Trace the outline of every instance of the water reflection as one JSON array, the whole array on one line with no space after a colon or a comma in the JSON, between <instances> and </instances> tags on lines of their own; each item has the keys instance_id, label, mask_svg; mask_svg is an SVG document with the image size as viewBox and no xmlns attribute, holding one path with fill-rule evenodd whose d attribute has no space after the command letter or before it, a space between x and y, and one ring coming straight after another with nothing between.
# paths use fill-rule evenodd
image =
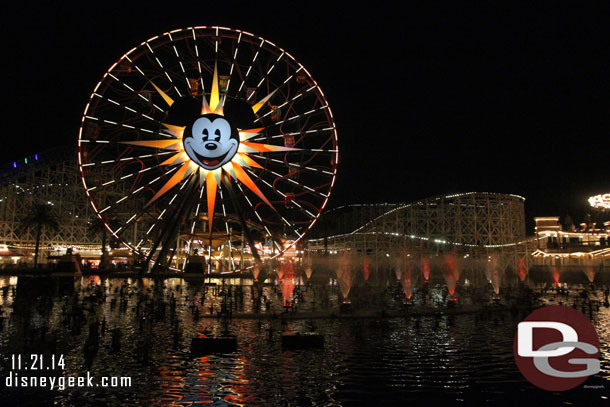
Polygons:
<instances>
[{"instance_id":1,"label":"water reflection","mask_svg":"<svg viewBox=\"0 0 610 407\"><path fill-rule=\"evenodd\" d=\"M345 297L340 280L314 284L295 279L291 299L295 308L285 312L286 288L277 281L262 285L243 279L209 280L107 278L90 276L41 278L0 277L0 352L4 359L0 373L3 378L10 369L7 359L11 354L47 353L65 356L65 371L52 374L77 375L89 371L96 376L131 376L132 388L97 388L50 391L23 389L3 389L5 400L18 400L24 405L102 405L191 406L196 405L243 406L310 405L322 406L397 405L424 399L473 405L510 402L587 402L591 405L600 404L610 383L610 310L602 305L603 291L586 292L587 286L571 286L568 294L549 290L540 298L545 303L585 304L583 294L590 297L584 312L591 314L600 337L602 373L589 379L586 384L607 386L599 390L581 388L562 393L547 393L526 383L513 362L512 345L517 323L530 311L525 308L488 308L468 313L428 312L405 314L404 281L396 281L394 285L368 285L352 287L349 296L356 310L353 314L341 314L340 307ZM238 336L238 350L231 354L193 357L190 352L190 339L199 335L215 336L229 333ZM281 332L304 332L314 330L325 337L325 349L282 350ZM447 306L448 295L446 286L430 284L425 295L421 287L411 287L416 310ZM460 291L461 308L476 304L478 292ZM357 314L371 309L373 314Z\"/></svg>"}]
</instances>

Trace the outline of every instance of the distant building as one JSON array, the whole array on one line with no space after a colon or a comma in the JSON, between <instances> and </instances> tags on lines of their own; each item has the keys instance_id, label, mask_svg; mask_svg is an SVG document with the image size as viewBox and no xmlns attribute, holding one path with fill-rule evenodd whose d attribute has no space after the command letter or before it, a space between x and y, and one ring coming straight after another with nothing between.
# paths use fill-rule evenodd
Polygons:
<instances>
[{"instance_id":1,"label":"distant building","mask_svg":"<svg viewBox=\"0 0 610 407\"><path fill-rule=\"evenodd\" d=\"M542 266L606 268L610 266L610 221L605 222L598 226L593 223L583 223L578 226L571 225L564 228L560 222L559 217L536 217L535 233L539 239L539 248L532 253L534 265Z\"/></svg>"}]
</instances>

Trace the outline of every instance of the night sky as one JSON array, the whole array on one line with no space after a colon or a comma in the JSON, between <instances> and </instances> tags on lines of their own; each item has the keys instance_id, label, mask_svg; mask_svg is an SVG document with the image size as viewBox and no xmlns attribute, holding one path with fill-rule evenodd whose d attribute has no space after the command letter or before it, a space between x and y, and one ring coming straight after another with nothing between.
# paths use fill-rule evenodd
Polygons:
<instances>
[{"instance_id":1,"label":"night sky","mask_svg":"<svg viewBox=\"0 0 610 407\"><path fill-rule=\"evenodd\" d=\"M587 8L579 2L538 2L525 6L511 2L474 6L461 2L404 2L405 9L382 8L372 1L369 8L356 8L352 2L340 7L313 7L304 1L279 3L259 2L245 9L243 3L219 2L220 8L199 0L194 7L182 2L164 2L162 7L133 2L126 6L103 4L85 9L62 3L4 9L1 28L3 91L1 100L5 145L0 152L0 162L12 161L60 145L75 145L83 109L96 83L111 64L132 47L159 33L193 25L219 25L246 30L264 37L290 52L310 71L327 96L337 122L342 162L330 206L360 202L406 201L451 192L486 191L525 195L529 227L534 216L571 214L578 222L589 195L610 191L610 8Z\"/></svg>"}]
</instances>

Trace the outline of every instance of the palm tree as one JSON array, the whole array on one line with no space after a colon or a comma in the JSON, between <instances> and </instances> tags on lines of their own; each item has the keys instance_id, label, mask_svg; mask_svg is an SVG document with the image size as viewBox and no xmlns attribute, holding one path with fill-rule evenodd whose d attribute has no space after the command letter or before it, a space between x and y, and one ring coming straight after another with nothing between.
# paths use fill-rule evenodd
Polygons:
<instances>
[{"instance_id":1,"label":"palm tree","mask_svg":"<svg viewBox=\"0 0 610 407\"><path fill-rule=\"evenodd\" d=\"M96 216L91 218L88 222L88 234L93 235L101 235L102 238L101 243L101 248L102 254L100 260L100 269L106 266L109 259L107 251L108 235L108 230L106 225L112 229L116 230L121 224L114 218L106 218L102 219ZM113 249L116 242L116 239L112 236L110 236L110 248Z\"/></svg>"},{"instance_id":2,"label":"palm tree","mask_svg":"<svg viewBox=\"0 0 610 407\"><path fill-rule=\"evenodd\" d=\"M102 256L106 253L107 229L106 229L104 221L98 217L94 217L89 220L87 233L91 235L96 235L101 234L102 238L101 244Z\"/></svg>"},{"instance_id":3,"label":"palm tree","mask_svg":"<svg viewBox=\"0 0 610 407\"><path fill-rule=\"evenodd\" d=\"M59 224L54 214L53 214L51 206L46 204L36 203L32 208L29 214L20 221L20 229L25 230L35 228L36 242L35 247L34 268L37 268L38 262L38 257L41 235L44 228L55 231L59 229Z\"/></svg>"},{"instance_id":4,"label":"palm tree","mask_svg":"<svg viewBox=\"0 0 610 407\"><path fill-rule=\"evenodd\" d=\"M101 234L102 238L101 244L101 248L102 254L100 260L100 268L102 268L106 265L107 259L107 252L106 248L107 238L107 230L105 225L105 221L98 217L94 217L88 221L88 234L95 235Z\"/></svg>"}]
</instances>

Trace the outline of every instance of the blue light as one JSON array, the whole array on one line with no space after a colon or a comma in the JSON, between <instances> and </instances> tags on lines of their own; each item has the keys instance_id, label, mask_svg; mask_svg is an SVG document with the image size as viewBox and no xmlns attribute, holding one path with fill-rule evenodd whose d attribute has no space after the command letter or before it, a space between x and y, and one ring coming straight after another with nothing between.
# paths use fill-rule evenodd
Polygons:
<instances>
[{"instance_id":1,"label":"blue light","mask_svg":"<svg viewBox=\"0 0 610 407\"><path fill-rule=\"evenodd\" d=\"M16 168L17 168L17 163L15 162L13 162L13 167Z\"/></svg>"},{"instance_id":2,"label":"blue light","mask_svg":"<svg viewBox=\"0 0 610 407\"><path fill-rule=\"evenodd\" d=\"M36 161L37 159L38 161L38 156L36 153L34 157Z\"/></svg>"}]
</instances>

